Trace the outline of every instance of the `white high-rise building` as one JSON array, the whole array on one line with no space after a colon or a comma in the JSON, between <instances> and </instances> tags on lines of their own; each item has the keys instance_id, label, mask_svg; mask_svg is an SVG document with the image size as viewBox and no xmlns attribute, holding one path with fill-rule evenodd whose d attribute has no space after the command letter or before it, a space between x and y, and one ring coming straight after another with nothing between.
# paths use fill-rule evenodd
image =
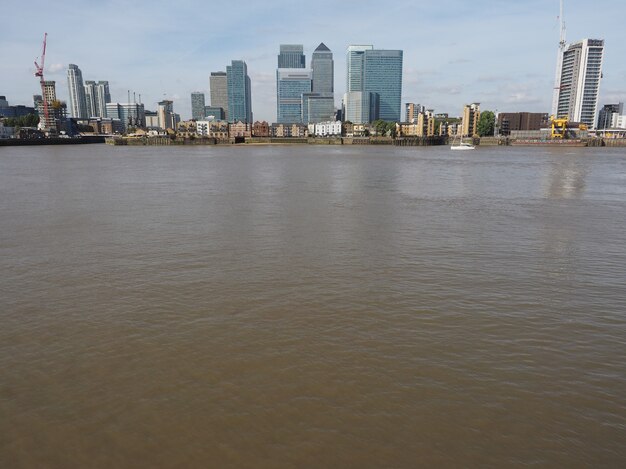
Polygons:
<instances>
[{"instance_id":1,"label":"white high-rise building","mask_svg":"<svg viewBox=\"0 0 626 469\"><path fill-rule=\"evenodd\" d=\"M106 104L110 103L111 99L108 81L100 81L96 83L95 81L85 81L84 89L85 88L86 105L87 111L89 117L107 117L107 113Z\"/></svg>"},{"instance_id":2,"label":"white high-rise building","mask_svg":"<svg viewBox=\"0 0 626 469\"><path fill-rule=\"evenodd\" d=\"M70 116L76 118L89 118L86 101L85 90L81 71L76 64L69 64L67 73L70 108Z\"/></svg>"},{"instance_id":3,"label":"white high-rise building","mask_svg":"<svg viewBox=\"0 0 626 469\"><path fill-rule=\"evenodd\" d=\"M84 85L86 103L87 113L88 117L97 117L98 115L96 109L96 100L95 93L96 95L95 86L95 82L87 80Z\"/></svg>"},{"instance_id":4,"label":"white high-rise building","mask_svg":"<svg viewBox=\"0 0 626 469\"><path fill-rule=\"evenodd\" d=\"M592 39L585 39L579 42L570 44L563 52L558 73L560 77L559 84L557 88L558 97L556 101L556 117L567 118L571 121L587 124L591 128L595 128L600 84L602 76L602 70L604 47L604 40Z\"/></svg>"},{"instance_id":5,"label":"white high-rise building","mask_svg":"<svg viewBox=\"0 0 626 469\"><path fill-rule=\"evenodd\" d=\"M98 81L95 86L96 110L98 117L108 117L107 112L106 105L111 102L111 98L108 81Z\"/></svg>"}]
</instances>

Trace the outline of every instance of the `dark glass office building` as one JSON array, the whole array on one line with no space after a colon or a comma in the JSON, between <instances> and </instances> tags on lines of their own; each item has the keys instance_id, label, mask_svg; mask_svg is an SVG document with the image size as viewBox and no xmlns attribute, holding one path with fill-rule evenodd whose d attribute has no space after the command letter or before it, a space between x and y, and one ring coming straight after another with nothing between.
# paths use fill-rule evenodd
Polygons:
<instances>
[{"instance_id":1,"label":"dark glass office building","mask_svg":"<svg viewBox=\"0 0 626 469\"><path fill-rule=\"evenodd\" d=\"M403 50L382 50L373 49L365 51L363 65L363 91L377 94L377 106L372 109L376 115L370 115L370 122L377 119L399 122L401 118L402 69L403 69Z\"/></svg>"},{"instance_id":2,"label":"dark glass office building","mask_svg":"<svg viewBox=\"0 0 626 469\"><path fill-rule=\"evenodd\" d=\"M251 103L251 84L250 79L247 73L247 66L245 62L240 60L233 60L227 69L228 115L229 122L234 122L241 121L245 123L253 123Z\"/></svg>"}]
</instances>

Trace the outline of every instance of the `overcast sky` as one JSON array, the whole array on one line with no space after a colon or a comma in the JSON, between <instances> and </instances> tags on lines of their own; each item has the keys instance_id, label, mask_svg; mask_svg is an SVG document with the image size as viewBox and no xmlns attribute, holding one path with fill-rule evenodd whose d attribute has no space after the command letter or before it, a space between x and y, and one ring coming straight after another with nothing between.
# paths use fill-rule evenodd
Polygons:
<instances>
[{"instance_id":1,"label":"overcast sky","mask_svg":"<svg viewBox=\"0 0 626 469\"><path fill-rule=\"evenodd\" d=\"M156 103L165 98L174 99L174 108L184 120L190 117L190 93L197 90L206 92L209 105L209 73L224 69L234 59L245 59L251 79L254 118L273 122L276 117L275 79L276 59L280 43L304 44L308 68L312 51L322 41L333 51L335 63L335 99L338 106L345 89L345 50L349 44L371 44L380 49L404 49L403 102L418 102L436 111L459 115L464 103L480 102L482 110L548 112L550 108L558 43L558 0L386 0L351 2L340 0L293 1L269 0L224 2L157 0L129 2L125 0L31 0L27 3L14 1L3 4L3 24L0 30L0 95L6 95L10 103L32 105L32 95L40 92L32 61L40 55L44 31L49 33L45 78L57 81L57 94L61 100L68 100L66 70L69 63L78 64L85 80L109 80L113 101L126 102L129 89L141 95L147 109L156 110ZM588 37L606 40L600 104L626 100L626 3L622 0L605 0L596 4L581 0L567 0L565 13L568 43Z\"/></svg>"}]
</instances>

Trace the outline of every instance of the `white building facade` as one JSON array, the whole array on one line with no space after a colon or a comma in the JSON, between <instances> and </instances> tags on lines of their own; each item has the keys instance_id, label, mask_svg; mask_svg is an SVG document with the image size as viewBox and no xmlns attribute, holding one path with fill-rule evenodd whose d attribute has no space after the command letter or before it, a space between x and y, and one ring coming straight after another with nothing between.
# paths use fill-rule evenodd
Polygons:
<instances>
[{"instance_id":1,"label":"white building facade","mask_svg":"<svg viewBox=\"0 0 626 469\"><path fill-rule=\"evenodd\" d=\"M76 64L69 64L67 72L68 86L70 106L70 116L76 118L86 118L90 117L88 114L86 101L85 90L81 71Z\"/></svg>"},{"instance_id":2,"label":"white building facade","mask_svg":"<svg viewBox=\"0 0 626 469\"><path fill-rule=\"evenodd\" d=\"M571 121L587 124L591 128L595 128L598 108L598 100L602 70L604 50L604 40L592 39L585 39L579 42L570 44L563 53L560 74L560 83L558 89L557 109L556 113L558 118L567 118Z\"/></svg>"},{"instance_id":3,"label":"white building facade","mask_svg":"<svg viewBox=\"0 0 626 469\"><path fill-rule=\"evenodd\" d=\"M327 121L309 125L309 134L313 134L319 137L332 137L341 136L342 132L342 125L341 121Z\"/></svg>"}]
</instances>

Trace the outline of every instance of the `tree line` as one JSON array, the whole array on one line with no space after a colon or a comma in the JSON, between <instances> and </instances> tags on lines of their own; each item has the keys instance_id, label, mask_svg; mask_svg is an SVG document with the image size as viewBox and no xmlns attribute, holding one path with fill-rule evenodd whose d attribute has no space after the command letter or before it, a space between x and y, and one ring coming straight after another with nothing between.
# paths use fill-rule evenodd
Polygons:
<instances>
[{"instance_id":1,"label":"tree line","mask_svg":"<svg viewBox=\"0 0 626 469\"><path fill-rule=\"evenodd\" d=\"M16 127L20 128L25 127L36 127L39 122L39 117L35 114L28 114L23 116L17 117L12 117L4 118L3 122L5 126L10 127Z\"/></svg>"}]
</instances>

